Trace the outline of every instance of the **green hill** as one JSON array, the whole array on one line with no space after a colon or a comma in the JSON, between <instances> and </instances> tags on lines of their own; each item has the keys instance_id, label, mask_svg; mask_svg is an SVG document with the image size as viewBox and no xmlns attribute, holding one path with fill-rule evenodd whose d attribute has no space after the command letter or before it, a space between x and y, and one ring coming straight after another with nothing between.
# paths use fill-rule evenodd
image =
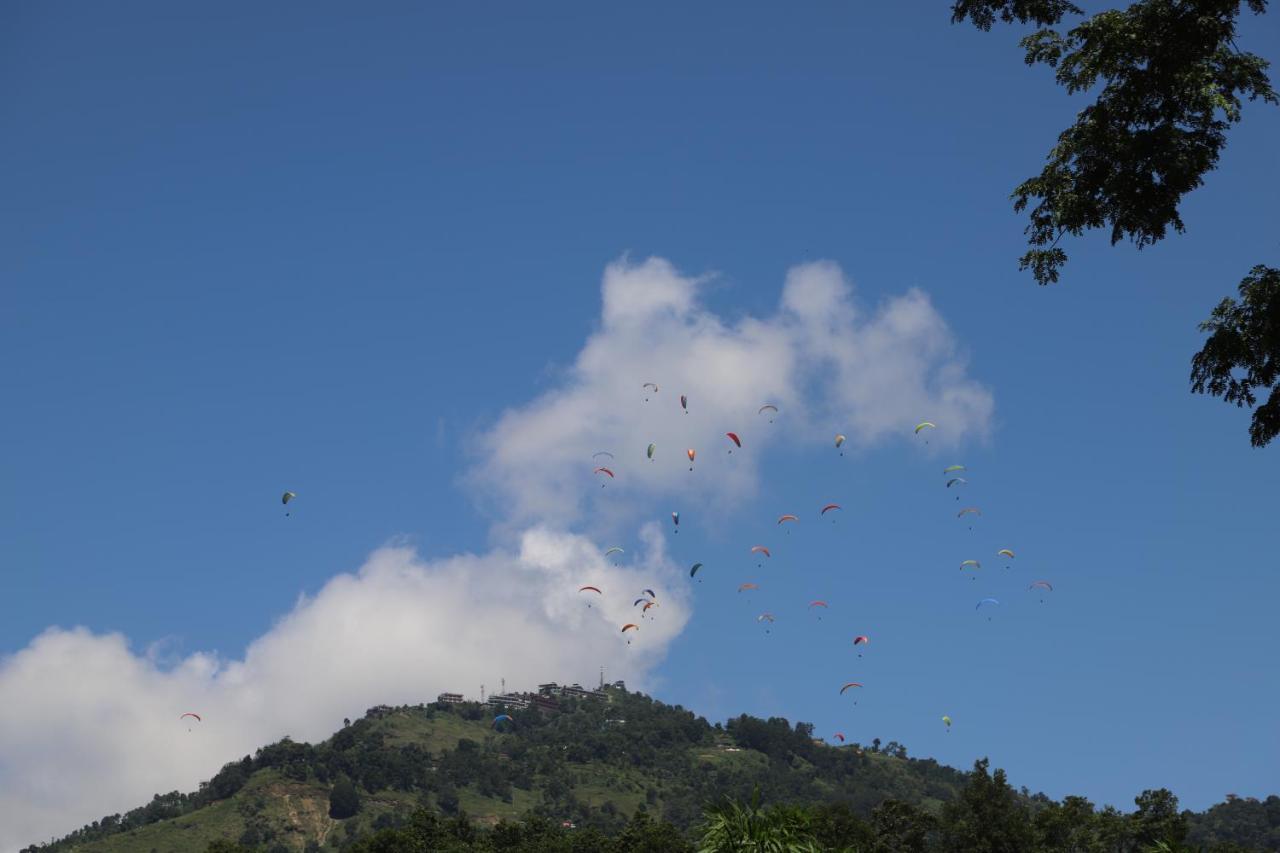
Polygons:
<instances>
[{"instance_id":1,"label":"green hill","mask_svg":"<svg viewBox=\"0 0 1280 853\"><path fill-rule=\"evenodd\" d=\"M608 688L604 698L560 699L558 710L511 710L512 723L493 728L494 711L473 703L373 709L319 745L277 742L225 767L195 793L157 795L151 803L122 815L108 816L53 843L29 847L30 851L156 852L201 851L218 841L265 851L338 850L409 822L412 815L466 816L451 831L466 833L519 823L579 839L623 837L638 812L651 824L690 838L708 804L725 800L787 803L824 808L821 820L843 822L865 834L885 820L885 801L902 804L903 814L934 835L946 832L956 806L976 784L992 784L984 769L967 774L926 759L910 758L900 744L830 746L814 740L808 724L743 717L715 726L691 713L618 688ZM1240 801L1217 806L1203 815L1184 814L1192 840L1206 845L1228 840L1266 850L1280 837L1280 798L1262 803ZM1029 821L1058 820L1072 801L1060 805L1025 790L1008 794ZM1141 849L1112 845L1108 850Z\"/></svg>"}]
</instances>

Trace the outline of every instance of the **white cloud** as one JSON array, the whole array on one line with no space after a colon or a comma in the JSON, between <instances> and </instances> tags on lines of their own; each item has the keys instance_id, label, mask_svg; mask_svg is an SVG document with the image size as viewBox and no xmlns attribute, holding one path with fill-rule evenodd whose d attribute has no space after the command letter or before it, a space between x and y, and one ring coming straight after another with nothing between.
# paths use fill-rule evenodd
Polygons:
<instances>
[{"instance_id":1,"label":"white cloud","mask_svg":"<svg viewBox=\"0 0 1280 853\"><path fill-rule=\"evenodd\" d=\"M779 439L829 442L837 430L864 445L909 431L924 416L937 422L936 447L986 432L993 406L990 392L968 378L946 325L924 294L912 290L865 314L837 265L813 263L789 271L778 308L770 317L724 320L699 302L700 279L682 275L666 260L612 263L603 274L601 322L558 387L508 412L475 442L480 456L470 481L496 508L495 523L516 544L484 554L425 560L406 547L377 550L357 573L335 577L251 644L239 661L198 653L167 667L156 662L164 643L136 655L122 635L52 628L0 663L0 849L12 849L146 802L154 792L192 789L222 765L286 734L300 740L319 740L371 705L426 702L444 689L476 694L480 682L526 689L525 674L588 680L603 664L611 677L643 684L690 617L687 577L666 558L661 527L650 523L640 529L641 552L620 566L603 557L599 546L570 531L586 517L596 530L634 526L659 498L728 506L757 487L757 460ZM643 586L656 588L661 605L640 631L620 636L619 625L637 618L631 602ZM591 455L600 449L614 452L615 480L592 474ZM190 709L206 717L190 731L177 717ZM767 400L781 409L773 424L756 410ZM739 432L745 446L729 455L728 430ZM658 382L662 390L645 402L641 384ZM692 473L683 451L690 446L699 451ZM598 585L606 595L576 592L581 584ZM659 447L653 462L644 457L650 441ZM687 414L678 407L680 393L690 398Z\"/></svg>"},{"instance_id":2,"label":"white cloud","mask_svg":"<svg viewBox=\"0 0 1280 853\"><path fill-rule=\"evenodd\" d=\"M0 847L8 851L148 801L155 792L190 789L225 763L287 734L299 740L321 740L372 705L429 702L444 689L476 696L483 681L494 693L503 676L509 689L533 689L527 678L552 676L589 681L603 664L610 678L643 684L650 667L688 620L687 589L678 570L666 558L660 533L652 526L641 533L645 548L633 564L616 565L582 537L538 528L524 534L518 553L499 552L427 562L403 547L378 550L356 574L335 576L314 598L305 599L235 661L197 653L168 671L130 650L123 636L51 628L0 665ZM658 592L660 618L644 620L640 631L621 636L619 625L637 619L632 599L645 586ZM186 710L202 714L202 724L179 721ZM576 592L581 584L598 585L607 595Z\"/></svg>"},{"instance_id":3,"label":"white cloud","mask_svg":"<svg viewBox=\"0 0 1280 853\"><path fill-rule=\"evenodd\" d=\"M603 277L603 317L558 388L506 412L478 444L481 461L471 480L494 499L500 521L517 530L531 522L572 524L588 513L594 519L630 520L630 512L661 497L749 496L756 486L756 462L766 446L780 439L829 442L838 431L854 442L866 445L895 435L910 439L912 425L925 418L938 423L932 446L945 447L988 430L994 402L989 391L969 378L947 325L923 293L914 289L868 313L855 304L852 288L837 265L826 261L799 266L788 272L779 308L772 316L726 321L699 303L698 290L705 280L681 275L668 261L654 258L637 264L622 260L608 266ZM600 485L588 461L600 449L617 454L610 466L618 476ZM782 409L773 425L756 413L765 401ZM730 456L726 431L737 431L746 446ZM692 474L684 453L689 447L698 453ZM659 384L657 395L641 390L645 381ZM654 461L644 458L650 442L658 447ZM687 414L678 407L681 394L689 399Z\"/></svg>"}]
</instances>

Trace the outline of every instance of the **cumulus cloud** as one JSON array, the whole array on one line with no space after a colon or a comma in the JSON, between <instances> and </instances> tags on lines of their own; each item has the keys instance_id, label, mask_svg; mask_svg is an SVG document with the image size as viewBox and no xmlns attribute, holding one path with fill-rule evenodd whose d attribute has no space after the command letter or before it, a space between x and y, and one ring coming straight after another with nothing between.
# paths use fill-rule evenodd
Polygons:
<instances>
[{"instance_id":1,"label":"cumulus cloud","mask_svg":"<svg viewBox=\"0 0 1280 853\"><path fill-rule=\"evenodd\" d=\"M604 664L610 676L644 684L649 668L688 620L687 588L666 556L660 531L650 526L640 532L644 548L633 563L616 565L581 536L539 528L524 533L518 551L426 561L405 547L377 550L357 573L333 578L314 597L303 599L237 661L197 653L169 670L132 651L123 635L50 628L0 667L0 849L9 850L146 802L154 792L191 789L220 766L286 734L307 742L322 739L372 705L428 702L445 689L475 696L482 680L494 691L503 676L511 689L533 689L520 679L549 672L587 680ZM662 615L623 637L618 626L637 619L631 600L643 586L656 589ZM576 590L587 583L616 594L599 597ZM204 722L179 721L180 713L197 710Z\"/></svg>"},{"instance_id":2,"label":"cumulus cloud","mask_svg":"<svg viewBox=\"0 0 1280 853\"><path fill-rule=\"evenodd\" d=\"M894 436L911 436L911 427L922 418L938 423L932 445L943 448L988 430L994 402L988 390L970 378L947 325L923 292L913 289L869 311L856 304L852 287L837 264L821 262L797 266L788 273L777 310L769 316L726 321L698 301L705 279L683 275L664 259L652 258L642 262L618 261L607 267L602 282L603 310L599 329L587 341L559 387L505 413L479 441L479 463L472 483L495 498L504 522L516 528L531 522L571 523L590 513L594 519L644 506L660 495L747 496L755 489L759 454L779 439L829 442L837 431L863 446ZM600 490L587 460L601 449L614 454L617 477ZM727 430L741 435L744 451L727 455ZM757 412L766 401L782 409L774 424ZM698 453L691 475L685 453L691 447ZM646 381L660 385L657 393L641 390ZM658 448L651 462L644 453L651 442ZM679 408L681 394L689 399L687 413Z\"/></svg>"},{"instance_id":3,"label":"cumulus cloud","mask_svg":"<svg viewBox=\"0 0 1280 853\"><path fill-rule=\"evenodd\" d=\"M690 617L687 577L667 558L662 530L650 522L639 529L640 550L619 566L574 529L632 526L662 497L727 505L755 490L760 455L780 439L829 442L836 430L865 445L903 434L921 417L938 422L935 447L987 431L993 405L990 392L969 378L946 324L923 293L913 290L869 310L857 305L850 283L834 263L807 264L788 272L777 309L767 317L726 320L699 299L705 279L684 275L663 259L611 263L604 272L600 323L555 388L505 413L475 441L477 461L469 482L491 504L503 546L482 554L427 559L402 546L380 549L355 573L334 577L314 597L304 598L237 660L201 653L162 665L155 648L137 654L123 635L51 628L0 663L0 849L11 849L146 802L154 792L192 789L223 764L285 735L316 741L371 705L426 702L445 689L474 695L481 679L492 687L504 675L513 689L527 672L588 680L604 664L611 676L643 685ZM619 625L637 618L631 600L643 586L658 590L661 615L622 637ZM592 453L609 450L616 479L590 473ZM177 716L190 709L206 718L190 732ZM780 407L774 424L756 412L765 401ZM745 445L730 455L724 432L739 433ZM650 380L661 386L647 401L640 385ZM605 596L577 592L582 583L599 586ZM658 447L652 462L644 454L650 441ZM693 473L684 453L698 450Z\"/></svg>"}]
</instances>

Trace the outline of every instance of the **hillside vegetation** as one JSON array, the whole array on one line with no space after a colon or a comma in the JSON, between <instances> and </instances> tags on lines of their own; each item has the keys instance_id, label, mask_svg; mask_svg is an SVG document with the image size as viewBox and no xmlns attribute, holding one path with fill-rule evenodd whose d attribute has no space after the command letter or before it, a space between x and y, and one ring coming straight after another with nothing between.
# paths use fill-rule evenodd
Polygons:
<instances>
[{"instance_id":1,"label":"hillside vegetation","mask_svg":"<svg viewBox=\"0 0 1280 853\"><path fill-rule=\"evenodd\" d=\"M494 730L494 710L472 703L375 709L316 746L283 740L227 765L191 795L173 791L123 815L109 815L51 844L31 846L28 851L258 851L446 849L469 850L681 850L721 825L784 826L805 845L782 849L935 850L1175 850L1192 843L1218 850L1280 850L1280 798L1226 802L1200 815L1180 812L1168 791L1144 792L1130 816L1071 797L1060 803L1009 788L1001 771L990 774L984 761L967 774L926 759L911 758L898 743L834 746L814 740L808 724L743 716L715 726L683 709L614 687L604 699L561 700L560 711L511 710L512 722ZM994 847L983 835L1002 827L1011 837ZM758 849L713 845L704 849Z\"/></svg>"}]
</instances>

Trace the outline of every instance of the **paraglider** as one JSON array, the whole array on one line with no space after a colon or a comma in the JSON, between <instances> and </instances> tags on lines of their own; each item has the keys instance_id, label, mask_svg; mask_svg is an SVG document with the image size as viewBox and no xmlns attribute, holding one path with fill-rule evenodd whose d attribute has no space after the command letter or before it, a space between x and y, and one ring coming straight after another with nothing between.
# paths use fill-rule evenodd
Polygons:
<instances>
[{"instance_id":1,"label":"paraglider","mask_svg":"<svg viewBox=\"0 0 1280 853\"><path fill-rule=\"evenodd\" d=\"M834 737L842 743L846 741L846 736L841 732L834 733Z\"/></svg>"},{"instance_id":2,"label":"paraglider","mask_svg":"<svg viewBox=\"0 0 1280 853\"><path fill-rule=\"evenodd\" d=\"M949 733L952 723L952 721L950 717L944 714L941 719L944 723L946 727L946 731Z\"/></svg>"},{"instance_id":3,"label":"paraglider","mask_svg":"<svg viewBox=\"0 0 1280 853\"><path fill-rule=\"evenodd\" d=\"M644 589L641 591L652 599L656 599L656 593L651 589Z\"/></svg>"},{"instance_id":4,"label":"paraglider","mask_svg":"<svg viewBox=\"0 0 1280 853\"><path fill-rule=\"evenodd\" d=\"M778 411L777 407L771 404L763 404L758 411L758 415L762 414L766 411L769 411L775 415ZM771 416L768 422L773 423L773 419Z\"/></svg>"},{"instance_id":5,"label":"paraglider","mask_svg":"<svg viewBox=\"0 0 1280 853\"><path fill-rule=\"evenodd\" d=\"M654 601L646 601L642 608L642 614L646 613L649 608L657 606L657 603Z\"/></svg>"},{"instance_id":6,"label":"paraglider","mask_svg":"<svg viewBox=\"0 0 1280 853\"><path fill-rule=\"evenodd\" d=\"M612 480L615 476L612 470L606 467L598 467L593 470L593 474L603 474L607 475ZM604 484L602 483L601 487L603 488Z\"/></svg>"},{"instance_id":7,"label":"paraglider","mask_svg":"<svg viewBox=\"0 0 1280 853\"><path fill-rule=\"evenodd\" d=\"M759 588L757 584L751 583L744 583L739 586L738 591L739 593L745 590L758 590Z\"/></svg>"},{"instance_id":8,"label":"paraglider","mask_svg":"<svg viewBox=\"0 0 1280 853\"><path fill-rule=\"evenodd\" d=\"M696 455L696 451L691 448L687 450L687 456L690 463L689 471L693 471L693 465Z\"/></svg>"},{"instance_id":9,"label":"paraglider","mask_svg":"<svg viewBox=\"0 0 1280 853\"><path fill-rule=\"evenodd\" d=\"M679 512L672 512L671 515L675 529L674 532L678 534L679 530Z\"/></svg>"},{"instance_id":10,"label":"paraglider","mask_svg":"<svg viewBox=\"0 0 1280 853\"><path fill-rule=\"evenodd\" d=\"M202 719L200 715L193 712L188 712L181 715L179 719L182 720L189 717L194 718L198 722L202 722ZM189 726L188 730L190 733L191 729Z\"/></svg>"},{"instance_id":11,"label":"paraglider","mask_svg":"<svg viewBox=\"0 0 1280 853\"><path fill-rule=\"evenodd\" d=\"M505 724L510 727L514 727L514 720L510 715L504 714L499 714L494 719L491 724L494 729L499 729L500 724Z\"/></svg>"},{"instance_id":12,"label":"paraglider","mask_svg":"<svg viewBox=\"0 0 1280 853\"><path fill-rule=\"evenodd\" d=\"M625 635L628 630L638 630L638 625L634 623L628 623L621 627L621 633ZM630 645L632 640L628 639L626 644Z\"/></svg>"},{"instance_id":13,"label":"paraglider","mask_svg":"<svg viewBox=\"0 0 1280 853\"><path fill-rule=\"evenodd\" d=\"M794 522L798 522L798 517L793 514L784 514L779 517L777 523L780 525L785 522L789 521Z\"/></svg>"},{"instance_id":14,"label":"paraglider","mask_svg":"<svg viewBox=\"0 0 1280 853\"><path fill-rule=\"evenodd\" d=\"M604 556L607 557L613 554L618 553L625 553L623 548L617 546L613 546L605 551Z\"/></svg>"},{"instance_id":15,"label":"paraglider","mask_svg":"<svg viewBox=\"0 0 1280 853\"><path fill-rule=\"evenodd\" d=\"M833 503L829 503L822 508L820 512L820 516L824 516L828 511L835 510L842 510L842 507L840 505Z\"/></svg>"},{"instance_id":16,"label":"paraglider","mask_svg":"<svg viewBox=\"0 0 1280 853\"><path fill-rule=\"evenodd\" d=\"M950 465L943 469L943 474L946 475L955 472L967 471L966 466L957 464L955 465Z\"/></svg>"},{"instance_id":17,"label":"paraglider","mask_svg":"<svg viewBox=\"0 0 1280 853\"><path fill-rule=\"evenodd\" d=\"M588 592L593 592L599 595L602 595L602 591L598 587L589 585L581 586L578 591L579 593ZM588 607L591 608L592 606L588 601Z\"/></svg>"},{"instance_id":18,"label":"paraglider","mask_svg":"<svg viewBox=\"0 0 1280 853\"><path fill-rule=\"evenodd\" d=\"M820 607L824 609L829 609L827 602L822 600L814 600L809 603L808 607L809 611L816 607ZM820 622L822 618L820 614L817 618Z\"/></svg>"},{"instance_id":19,"label":"paraglider","mask_svg":"<svg viewBox=\"0 0 1280 853\"><path fill-rule=\"evenodd\" d=\"M853 640L853 644L855 647L861 645L869 644L869 637L865 635L858 635ZM862 656L860 651L857 657L861 658Z\"/></svg>"},{"instance_id":20,"label":"paraglider","mask_svg":"<svg viewBox=\"0 0 1280 853\"><path fill-rule=\"evenodd\" d=\"M687 397L684 395L680 395L680 402L681 408L685 411L686 415L688 413L687 406Z\"/></svg>"},{"instance_id":21,"label":"paraglider","mask_svg":"<svg viewBox=\"0 0 1280 853\"><path fill-rule=\"evenodd\" d=\"M615 459L614 454L608 451L598 451L592 455L593 460L603 456L606 456L611 459Z\"/></svg>"},{"instance_id":22,"label":"paraglider","mask_svg":"<svg viewBox=\"0 0 1280 853\"><path fill-rule=\"evenodd\" d=\"M843 444L846 440L846 436L843 434L836 434L834 441L835 445L837 449L841 448ZM843 451L841 450L839 455L843 457Z\"/></svg>"},{"instance_id":23,"label":"paraglider","mask_svg":"<svg viewBox=\"0 0 1280 853\"><path fill-rule=\"evenodd\" d=\"M861 688L864 686L858 682L848 682L843 685L839 692L842 696L849 688L854 687ZM854 704L857 704L856 699Z\"/></svg>"},{"instance_id":24,"label":"paraglider","mask_svg":"<svg viewBox=\"0 0 1280 853\"><path fill-rule=\"evenodd\" d=\"M774 615L768 612L760 614L757 618L757 622L762 622L767 621L771 623L776 621Z\"/></svg>"},{"instance_id":25,"label":"paraglider","mask_svg":"<svg viewBox=\"0 0 1280 853\"><path fill-rule=\"evenodd\" d=\"M975 605L975 610L979 609L985 604L995 605L999 605L999 601L993 598L985 598L980 600L976 606ZM988 621L991 621L991 617L988 617Z\"/></svg>"},{"instance_id":26,"label":"paraglider","mask_svg":"<svg viewBox=\"0 0 1280 853\"><path fill-rule=\"evenodd\" d=\"M922 421L914 427L914 434L918 436L923 429L934 429L937 427L934 423L927 421ZM926 445L929 443L926 437Z\"/></svg>"},{"instance_id":27,"label":"paraglider","mask_svg":"<svg viewBox=\"0 0 1280 853\"><path fill-rule=\"evenodd\" d=\"M763 553L766 558L771 558L771 553L767 547L760 545L755 545L750 549L751 553ZM758 567L762 565L761 563L757 563Z\"/></svg>"},{"instance_id":28,"label":"paraglider","mask_svg":"<svg viewBox=\"0 0 1280 853\"><path fill-rule=\"evenodd\" d=\"M638 606L645 602L649 601L649 599L643 596L636 599L633 603L633 607Z\"/></svg>"},{"instance_id":29,"label":"paraglider","mask_svg":"<svg viewBox=\"0 0 1280 853\"><path fill-rule=\"evenodd\" d=\"M693 578L699 570L703 567L703 563L699 562L694 563L690 570L689 577ZM701 583L701 580L698 581Z\"/></svg>"},{"instance_id":30,"label":"paraglider","mask_svg":"<svg viewBox=\"0 0 1280 853\"><path fill-rule=\"evenodd\" d=\"M738 448L741 448L741 441L739 437L736 433L732 432L727 432L726 435ZM731 448L728 452L731 454L733 452Z\"/></svg>"},{"instance_id":31,"label":"paraglider","mask_svg":"<svg viewBox=\"0 0 1280 853\"><path fill-rule=\"evenodd\" d=\"M651 388L653 393L655 394L659 391L657 383L647 382L642 385L642 388L647 390ZM645 400L647 402L649 398L646 395Z\"/></svg>"},{"instance_id":32,"label":"paraglider","mask_svg":"<svg viewBox=\"0 0 1280 853\"><path fill-rule=\"evenodd\" d=\"M946 488L950 488L954 485L958 485L967 484L968 482L965 478L959 477L954 477L947 481ZM956 499L958 502L959 496L957 493Z\"/></svg>"},{"instance_id":33,"label":"paraglider","mask_svg":"<svg viewBox=\"0 0 1280 853\"><path fill-rule=\"evenodd\" d=\"M296 493L289 491L285 491L282 496L282 505L288 506L289 502L297 497ZM286 515L287 517L291 514L286 510Z\"/></svg>"},{"instance_id":34,"label":"paraglider","mask_svg":"<svg viewBox=\"0 0 1280 853\"><path fill-rule=\"evenodd\" d=\"M656 446L654 443L650 443L647 448L646 454L648 459L652 462L656 448Z\"/></svg>"},{"instance_id":35,"label":"paraglider","mask_svg":"<svg viewBox=\"0 0 1280 853\"><path fill-rule=\"evenodd\" d=\"M1002 549L997 552L997 556L1003 556L1010 560L1015 559L1015 553L1011 549ZM1010 568L1007 564L1005 568Z\"/></svg>"},{"instance_id":36,"label":"paraglider","mask_svg":"<svg viewBox=\"0 0 1280 853\"><path fill-rule=\"evenodd\" d=\"M977 569L981 569L981 564L979 561L970 559L962 561L959 568L962 570L967 567L971 567ZM976 581L976 574L972 576Z\"/></svg>"},{"instance_id":37,"label":"paraglider","mask_svg":"<svg viewBox=\"0 0 1280 853\"><path fill-rule=\"evenodd\" d=\"M967 515L976 515L981 516L981 512L979 508L975 507L965 507L957 513L957 518L963 518ZM972 530L971 524L968 529Z\"/></svg>"},{"instance_id":38,"label":"paraglider","mask_svg":"<svg viewBox=\"0 0 1280 853\"><path fill-rule=\"evenodd\" d=\"M1051 583L1043 580L1039 580L1032 583L1028 588L1029 591L1038 588L1044 590L1053 591L1053 587ZM1039 602L1043 604L1044 600L1042 596Z\"/></svg>"}]
</instances>

